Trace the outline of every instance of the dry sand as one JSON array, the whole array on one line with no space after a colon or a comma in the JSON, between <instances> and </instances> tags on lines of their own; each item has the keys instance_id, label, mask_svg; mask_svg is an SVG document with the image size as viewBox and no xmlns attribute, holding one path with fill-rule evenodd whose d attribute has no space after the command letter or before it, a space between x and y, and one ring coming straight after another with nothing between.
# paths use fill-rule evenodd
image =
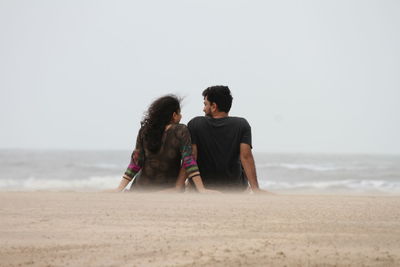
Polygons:
<instances>
[{"instance_id":1,"label":"dry sand","mask_svg":"<svg viewBox=\"0 0 400 267\"><path fill-rule=\"evenodd\" d=\"M231 195L197 195L187 194L169 195L122 193L78 193L26 192L22 193L2 192L0 196L0 266L193 266L383 266L400 266L400 197L370 196Z\"/></svg>"}]
</instances>

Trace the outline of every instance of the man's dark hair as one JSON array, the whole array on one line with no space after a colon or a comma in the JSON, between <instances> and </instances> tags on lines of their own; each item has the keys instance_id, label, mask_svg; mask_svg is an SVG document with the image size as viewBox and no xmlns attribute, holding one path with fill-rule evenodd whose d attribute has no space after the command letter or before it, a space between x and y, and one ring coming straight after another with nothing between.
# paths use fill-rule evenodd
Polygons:
<instances>
[{"instance_id":1,"label":"man's dark hair","mask_svg":"<svg viewBox=\"0 0 400 267\"><path fill-rule=\"evenodd\" d=\"M204 90L202 94L205 99L207 96L207 100L211 103L216 103L217 106L219 111L228 113L231 109L232 103L233 98L229 89L228 86L211 86Z\"/></svg>"}]
</instances>

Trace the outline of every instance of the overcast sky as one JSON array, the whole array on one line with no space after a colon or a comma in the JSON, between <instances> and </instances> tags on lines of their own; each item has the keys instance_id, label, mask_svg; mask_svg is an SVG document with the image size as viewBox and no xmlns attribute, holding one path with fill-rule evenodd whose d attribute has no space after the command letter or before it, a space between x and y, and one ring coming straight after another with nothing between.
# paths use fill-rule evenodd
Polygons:
<instances>
[{"instance_id":1,"label":"overcast sky","mask_svg":"<svg viewBox=\"0 0 400 267\"><path fill-rule=\"evenodd\" d=\"M235 99L230 115L245 117L252 126L254 152L400 153L400 0L295 1L173 0L148 1L26 0L0 0L0 148L79 149L132 149L143 113L154 98L169 93L185 96L182 122L187 123L191 117L202 115L202 90L211 85L229 85Z\"/></svg>"}]
</instances>

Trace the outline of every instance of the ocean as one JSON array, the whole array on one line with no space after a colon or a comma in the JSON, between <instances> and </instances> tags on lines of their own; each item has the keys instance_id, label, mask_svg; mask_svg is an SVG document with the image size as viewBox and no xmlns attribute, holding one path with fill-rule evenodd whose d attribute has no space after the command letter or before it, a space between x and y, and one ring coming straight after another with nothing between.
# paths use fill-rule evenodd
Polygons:
<instances>
[{"instance_id":1,"label":"ocean","mask_svg":"<svg viewBox=\"0 0 400 267\"><path fill-rule=\"evenodd\" d=\"M400 156L396 155L300 154L254 153L260 187L275 193L306 194L375 194L400 195ZM68 151L46 150L0 150L0 191L37 191L41 190L90 192L116 188L130 160L130 151Z\"/></svg>"}]
</instances>

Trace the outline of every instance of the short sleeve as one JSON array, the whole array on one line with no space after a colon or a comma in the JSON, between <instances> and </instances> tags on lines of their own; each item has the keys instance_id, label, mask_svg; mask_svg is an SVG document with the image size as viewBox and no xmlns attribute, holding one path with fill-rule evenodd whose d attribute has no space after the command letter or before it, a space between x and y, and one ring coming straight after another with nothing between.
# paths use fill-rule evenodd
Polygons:
<instances>
[{"instance_id":1,"label":"short sleeve","mask_svg":"<svg viewBox=\"0 0 400 267\"><path fill-rule=\"evenodd\" d=\"M251 127L247 120L243 119L242 124L242 132L241 136L240 143L244 143L250 145L251 148L252 146L252 140Z\"/></svg>"}]
</instances>

